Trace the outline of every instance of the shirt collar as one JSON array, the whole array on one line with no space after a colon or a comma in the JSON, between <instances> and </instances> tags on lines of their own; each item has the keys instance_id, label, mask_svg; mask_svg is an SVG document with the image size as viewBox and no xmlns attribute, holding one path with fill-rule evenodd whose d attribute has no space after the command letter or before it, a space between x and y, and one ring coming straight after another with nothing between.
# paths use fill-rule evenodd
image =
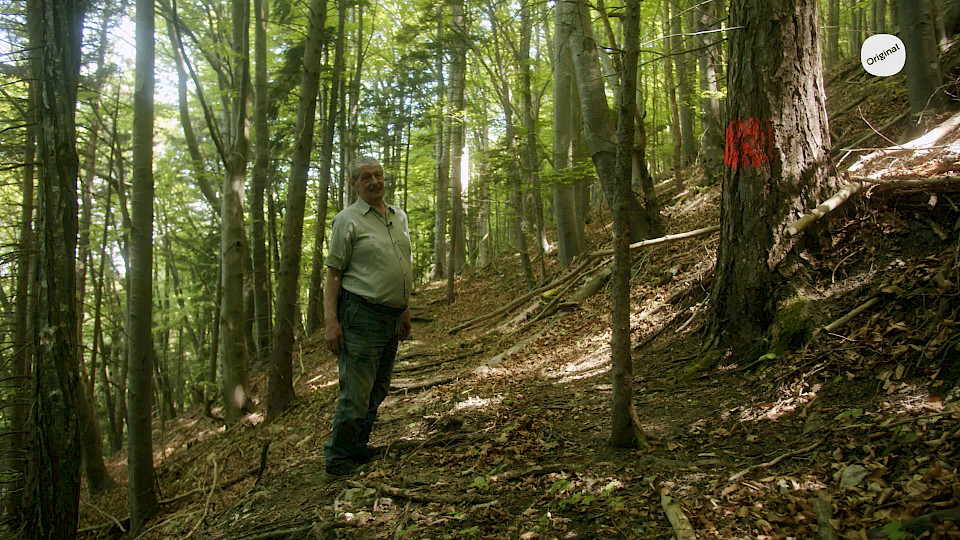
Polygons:
<instances>
[{"instance_id":1,"label":"shirt collar","mask_svg":"<svg viewBox=\"0 0 960 540\"><path fill-rule=\"evenodd\" d=\"M374 208L366 202L362 197L357 197L355 204L356 204L363 215L365 215ZM386 208L389 213L396 214L396 207L388 203L384 203Z\"/></svg>"}]
</instances>

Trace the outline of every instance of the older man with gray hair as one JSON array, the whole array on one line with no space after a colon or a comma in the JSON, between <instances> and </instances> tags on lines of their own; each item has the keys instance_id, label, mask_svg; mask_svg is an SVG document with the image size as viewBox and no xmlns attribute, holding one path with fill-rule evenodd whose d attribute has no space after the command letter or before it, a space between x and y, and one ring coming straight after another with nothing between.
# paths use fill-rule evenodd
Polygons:
<instances>
[{"instance_id":1,"label":"older man with gray hair","mask_svg":"<svg viewBox=\"0 0 960 540\"><path fill-rule=\"evenodd\" d=\"M412 253L406 213L384 201L384 174L381 164L373 157L363 156L353 161L348 168L350 186L358 193L358 199L334 217L325 264L327 268L324 301L327 348L338 357L340 395L334 415L332 433L325 447L326 473L335 478L355 475L360 465L381 457L384 449L368 446L378 408L387 395L399 342L408 338L411 330L411 321L408 303L412 287Z\"/></svg>"}]
</instances>

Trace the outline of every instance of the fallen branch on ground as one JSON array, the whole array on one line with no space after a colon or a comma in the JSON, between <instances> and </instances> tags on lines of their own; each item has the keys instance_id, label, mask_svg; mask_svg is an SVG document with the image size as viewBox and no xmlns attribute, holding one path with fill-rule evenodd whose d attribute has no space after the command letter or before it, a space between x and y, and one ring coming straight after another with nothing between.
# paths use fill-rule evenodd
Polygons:
<instances>
[{"instance_id":1,"label":"fallen branch on ground","mask_svg":"<svg viewBox=\"0 0 960 540\"><path fill-rule=\"evenodd\" d=\"M528 300L549 290L560 287L576 277L592 264L594 260L601 257L614 255L612 249L593 251L585 255L583 261L575 268L562 277L540 288L530 292L518 298L504 306L494 311L470 320L449 330L449 334L454 334L464 329L511 311ZM720 231L720 226L716 225L687 232L655 238L634 243L629 246L631 251L645 247L662 244L714 233Z\"/></svg>"},{"instance_id":2,"label":"fallen branch on ground","mask_svg":"<svg viewBox=\"0 0 960 540\"><path fill-rule=\"evenodd\" d=\"M728 479L728 483L736 482L752 472L762 469L771 467L788 458L803 454L808 452L820 445L822 441L818 441L808 446L794 451L792 451L784 454L768 462L751 466L733 475Z\"/></svg>"},{"instance_id":3,"label":"fallen branch on ground","mask_svg":"<svg viewBox=\"0 0 960 540\"><path fill-rule=\"evenodd\" d=\"M674 530L675 536L677 540L692 540L697 537L690 522L680 506L669 496L665 494L661 494L661 504Z\"/></svg>"},{"instance_id":4,"label":"fallen branch on ground","mask_svg":"<svg viewBox=\"0 0 960 540\"><path fill-rule=\"evenodd\" d=\"M480 502L492 502L494 499L477 495L459 495L455 496L420 493L410 490L398 488L386 485L377 485L376 487L380 492L395 498L400 498L414 502L425 503L434 503L458 505L465 502L471 503Z\"/></svg>"},{"instance_id":5,"label":"fallen branch on ground","mask_svg":"<svg viewBox=\"0 0 960 540\"><path fill-rule=\"evenodd\" d=\"M858 182L845 185L838 192L823 203L787 227L787 235L795 236L806 230L814 223L823 217L830 214L853 196L864 189L864 185Z\"/></svg>"},{"instance_id":6,"label":"fallen branch on ground","mask_svg":"<svg viewBox=\"0 0 960 540\"><path fill-rule=\"evenodd\" d=\"M816 515L819 529L819 538L822 540L837 540L837 536L834 528L830 521L832 518L832 506L830 502L823 500L817 500L814 505Z\"/></svg>"},{"instance_id":7,"label":"fallen branch on ground","mask_svg":"<svg viewBox=\"0 0 960 540\"><path fill-rule=\"evenodd\" d=\"M872 297L843 316L831 323L823 327L823 332L832 333L845 325L858 315L862 313L880 301L878 297Z\"/></svg>"},{"instance_id":8,"label":"fallen branch on ground","mask_svg":"<svg viewBox=\"0 0 960 540\"><path fill-rule=\"evenodd\" d=\"M576 467L568 464L552 464L554 465L537 466L521 471L518 470L505 472L491 477L491 482L505 482L517 480L522 478L543 476L549 474L564 472L572 472L576 471Z\"/></svg>"}]
</instances>

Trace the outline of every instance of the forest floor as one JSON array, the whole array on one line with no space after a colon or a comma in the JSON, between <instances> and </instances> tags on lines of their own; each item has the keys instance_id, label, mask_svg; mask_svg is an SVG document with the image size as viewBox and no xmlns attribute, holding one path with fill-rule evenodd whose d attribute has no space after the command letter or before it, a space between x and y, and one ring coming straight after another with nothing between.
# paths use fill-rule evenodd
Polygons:
<instances>
[{"instance_id":1,"label":"forest floor","mask_svg":"<svg viewBox=\"0 0 960 540\"><path fill-rule=\"evenodd\" d=\"M505 315L451 334L449 330L525 295L517 257L506 256L457 278L457 302L447 306L443 284L431 284L416 291L413 339L401 345L392 393L383 404L372 443L389 446L388 455L349 480L330 480L324 473L323 453L338 390L336 363L317 337L301 341L295 362L297 402L270 426L256 413L228 431L201 413L184 416L155 433L156 471L162 505L143 538L263 539L268 538L832 538L960 537L960 408L944 399L960 376L960 188L925 183L888 190L870 188L846 204L816 233L819 248L798 249L803 263L791 279L797 294L783 305L789 317L780 323L789 346L757 358L726 358L714 366L691 369L699 358L718 235L702 236L637 250L633 267L632 330L636 408L652 447L648 450L617 450L606 445L610 422L609 299L604 291L537 321L538 306L550 301L538 296ZM960 129L953 128L927 152L886 152L857 167L855 176L922 179L950 174L960 155ZM668 235L718 224L718 186L663 197ZM81 538L122 537L114 522L127 516L125 488L82 503ZM590 226L595 251L609 242L609 220L600 214ZM123 454L108 462L116 479L126 478ZM824 328L859 306L867 306L846 323ZM587 278L609 261L600 256L582 277ZM265 395L265 379L257 376L252 392ZM546 267L556 275L555 256L548 253Z\"/></svg>"}]
</instances>

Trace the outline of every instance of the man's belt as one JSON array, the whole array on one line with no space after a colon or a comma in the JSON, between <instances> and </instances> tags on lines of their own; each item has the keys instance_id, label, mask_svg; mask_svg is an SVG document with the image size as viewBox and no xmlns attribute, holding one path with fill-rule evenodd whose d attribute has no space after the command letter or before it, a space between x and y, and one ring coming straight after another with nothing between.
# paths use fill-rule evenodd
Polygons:
<instances>
[{"instance_id":1,"label":"man's belt","mask_svg":"<svg viewBox=\"0 0 960 540\"><path fill-rule=\"evenodd\" d=\"M352 299L373 310L379 313L394 316L398 316L407 309L406 305L396 308L391 307L372 302L365 298L341 287L340 292L342 297Z\"/></svg>"}]
</instances>

